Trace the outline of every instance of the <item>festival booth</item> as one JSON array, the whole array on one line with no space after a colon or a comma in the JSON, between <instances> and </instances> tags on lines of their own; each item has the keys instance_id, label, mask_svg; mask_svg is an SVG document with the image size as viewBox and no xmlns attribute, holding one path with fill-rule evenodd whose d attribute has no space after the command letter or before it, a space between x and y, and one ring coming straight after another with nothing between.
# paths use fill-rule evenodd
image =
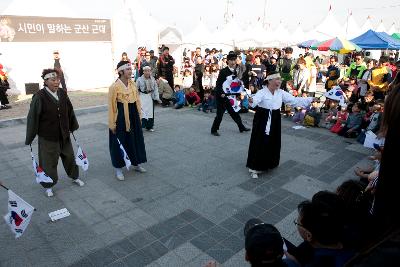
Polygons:
<instances>
[{"instance_id":1,"label":"festival booth","mask_svg":"<svg viewBox=\"0 0 400 267\"><path fill-rule=\"evenodd\" d=\"M351 40L352 42L356 44L360 47L367 50L399 50L400 48L400 40L398 40L383 32L376 32L372 30L368 30L368 31L357 37Z\"/></svg>"}]
</instances>

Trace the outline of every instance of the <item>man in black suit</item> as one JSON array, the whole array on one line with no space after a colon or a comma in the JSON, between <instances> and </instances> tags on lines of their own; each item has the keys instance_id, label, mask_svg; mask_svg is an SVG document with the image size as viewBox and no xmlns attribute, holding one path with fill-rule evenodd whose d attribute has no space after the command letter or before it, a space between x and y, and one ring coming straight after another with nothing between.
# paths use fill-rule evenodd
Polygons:
<instances>
[{"instance_id":1,"label":"man in black suit","mask_svg":"<svg viewBox=\"0 0 400 267\"><path fill-rule=\"evenodd\" d=\"M240 115L236 112L235 112L230 103L227 95L236 95L234 94L228 94L224 92L223 88L223 84L226 80L228 76L233 75L237 76L236 65L237 54L231 51L227 56L227 60L228 66L222 69L219 73L216 83L215 91L216 97L217 112L211 130L211 134L215 136L221 136L218 132L220 124L222 120L225 111L226 109L234 121L235 121L239 128L239 132L250 131L250 129L244 126L241 119Z\"/></svg>"}]
</instances>

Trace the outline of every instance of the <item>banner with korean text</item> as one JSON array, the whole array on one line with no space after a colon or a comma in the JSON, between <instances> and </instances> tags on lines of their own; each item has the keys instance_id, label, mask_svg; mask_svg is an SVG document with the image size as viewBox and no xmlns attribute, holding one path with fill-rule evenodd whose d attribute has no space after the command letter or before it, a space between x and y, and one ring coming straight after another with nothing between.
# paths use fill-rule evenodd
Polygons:
<instances>
[{"instance_id":1,"label":"banner with korean text","mask_svg":"<svg viewBox=\"0 0 400 267\"><path fill-rule=\"evenodd\" d=\"M51 42L82 41L96 41L111 42L111 23L109 19L97 19L75 18L51 17L17 16L12 16L2 15L0 18L0 42Z\"/></svg>"}]
</instances>

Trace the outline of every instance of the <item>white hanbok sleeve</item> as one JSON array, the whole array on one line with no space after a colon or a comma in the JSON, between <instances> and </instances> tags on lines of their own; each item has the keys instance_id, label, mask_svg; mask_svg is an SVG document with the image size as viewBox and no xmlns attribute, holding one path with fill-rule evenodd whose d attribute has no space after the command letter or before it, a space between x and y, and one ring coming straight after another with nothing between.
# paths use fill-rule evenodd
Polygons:
<instances>
[{"instance_id":1,"label":"white hanbok sleeve","mask_svg":"<svg viewBox=\"0 0 400 267\"><path fill-rule=\"evenodd\" d=\"M312 97L295 97L291 94L287 92L282 90L282 101L286 104L297 107L309 107L314 98Z\"/></svg>"},{"instance_id":2,"label":"white hanbok sleeve","mask_svg":"<svg viewBox=\"0 0 400 267\"><path fill-rule=\"evenodd\" d=\"M253 108L255 107L263 100L264 96L264 92L261 90L259 90L256 94L252 96L252 98L253 102L251 104L249 101L250 106Z\"/></svg>"}]
</instances>

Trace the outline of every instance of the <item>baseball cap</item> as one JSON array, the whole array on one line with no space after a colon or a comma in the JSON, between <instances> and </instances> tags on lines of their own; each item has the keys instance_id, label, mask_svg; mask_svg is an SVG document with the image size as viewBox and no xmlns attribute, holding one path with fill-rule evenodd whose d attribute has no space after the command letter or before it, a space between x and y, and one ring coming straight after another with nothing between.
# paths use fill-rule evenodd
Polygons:
<instances>
[{"instance_id":1,"label":"baseball cap","mask_svg":"<svg viewBox=\"0 0 400 267\"><path fill-rule=\"evenodd\" d=\"M245 225L244 231L245 239L245 246L246 252L252 264L264 264L277 262L281 261L284 254L283 246L284 242L282 237L280 233L275 226L265 223L259 219L254 218L249 220Z\"/></svg>"}]
</instances>

